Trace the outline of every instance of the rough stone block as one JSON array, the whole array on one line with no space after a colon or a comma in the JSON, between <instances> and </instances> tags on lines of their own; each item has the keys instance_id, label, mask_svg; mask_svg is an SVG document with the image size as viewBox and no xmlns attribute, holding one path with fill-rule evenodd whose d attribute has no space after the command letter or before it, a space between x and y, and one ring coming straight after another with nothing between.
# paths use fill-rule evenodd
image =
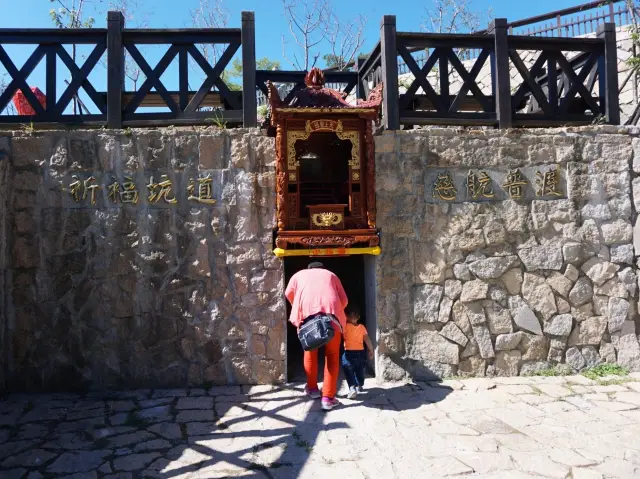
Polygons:
<instances>
[{"instance_id":1,"label":"rough stone block","mask_svg":"<svg viewBox=\"0 0 640 479\"><path fill-rule=\"evenodd\" d=\"M504 308L498 304L494 303L489 306L484 307L489 328L492 334L504 334L512 332L512 320L510 311L506 308Z\"/></svg>"},{"instance_id":2,"label":"rough stone block","mask_svg":"<svg viewBox=\"0 0 640 479\"><path fill-rule=\"evenodd\" d=\"M633 230L630 223L621 219L619 219L612 222L603 224L601 228L604 243L609 245L614 244L628 243L632 241L633 237Z\"/></svg>"},{"instance_id":3,"label":"rough stone block","mask_svg":"<svg viewBox=\"0 0 640 479\"><path fill-rule=\"evenodd\" d=\"M506 334L501 334L496 337L495 346L496 351L507 351L515 349L520 343L525 333L519 332L514 333Z\"/></svg>"},{"instance_id":4,"label":"rough stone block","mask_svg":"<svg viewBox=\"0 0 640 479\"><path fill-rule=\"evenodd\" d=\"M584 246L579 243L568 243L562 246L564 261L573 265L582 263L588 256Z\"/></svg>"},{"instance_id":5,"label":"rough stone block","mask_svg":"<svg viewBox=\"0 0 640 479\"><path fill-rule=\"evenodd\" d=\"M542 331L540 323L535 314L520 296L511 296L509 299L509 308L513 319L517 326L522 329L531 332L535 334L542 335Z\"/></svg>"},{"instance_id":6,"label":"rough stone block","mask_svg":"<svg viewBox=\"0 0 640 479\"><path fill-rule=\"evenodd\" d=\"M620 268L620 266L614 264L599 258L591 258L584 263L581 269L596 285L600 285L604 283L615 276L615 275Z\"/></svg>"},{"instance_id":7,"label":"rough stone block","mask_svg":"<svg viewBox=\"0 0 640 479\"><path fill-rule=\"evenodd\" d=\"M467 281L471 280L471 276L470 272L469 267L467 264L461 263L463 264L457 264L453 266L454 276L459 280Z\"/></svg>"},{"instance_id":8,"label":"rough stone block","mask_svg":"<svg viewBox=\"0 0 640 479\"><path fill-rule=\"evenodd\" d=\"M626 299L629 295L628 291L624 284L616 277L610 280L601 286L596 286L594 289L594 294L620 298Z\"/></svg>"},{"instance_id":9,"label":"rough stone block","mask_svg":"<svg viewBox=\"0 0 640 479\"><path fill-rule=\"evenodd\" d=\"M586 362L581 352L576 347L572 347L567 350L566 355L566 363L570 366L575 370L580 371L586 366Z\"/></svg>"},{"instance_id":10,"label":"rough stone block","mask_svg":"<svg viewBox=\"0 0 640 479\"><path fill-rule=\"evenodd\" d=\"M446 296L452 300L456 300L460 295L462 291L462 282L458 280L449 279L445 281L444 292L445 296Z\"/></svg>"},{"instance_id":11,"label":"rough stone block","mask_svg":"<svg viewBox=\"0 0 640 479\"><path fill-rule=\"evenodd\" d=\"M519 268L515 268L508 271L502 276L501 280L510 295L519 295L521 291L521 288L523 280L523 273Z\"/></svg>"},{"instance_id":12,"label":"rough stone block","mask_svg":"<svg viewBox=\"0 0 640 479\"><path fill-rule=\"evenodd\" d=\"M550 345L549 339L543 336L540 336L523 333L523 337L519 348L523 351L522 357L523 361L540 360L546 360L547 358Z\"/></svg>"},{"instance_id":13,"label":"rough stone block","mask_svg":"<svg viewBox=\"0 0 640 479\"><path fill-rule=\"evenodd\" d=\"M486 364L487 362L483 359L475 357L471 357L463 361L461 361L458 367L458 375L462 376L479 377L484 377L486 372Z\"/></svg>"},{"instance_id":14,"label":"rough stone block","mask_svg":"<svg viewBox=\"0 0 640 479\"><path fill-rule=\"evenodd\" d=\"M563 255L561 246L558 244L548 244L530 248L519 249L518 254L527 271L546 270L560 270L563 265Z\"/></svg>"},{"instance_id":15,"label":"rough stone block","mask_svg":"<svg viewBox=\"0 0 640 479\"><path fill-rule=\"evenodd\" d=\"M426 330L417 331L408 339L407 352L407 356L411 359L422 361L432 361L444 364L457 365L459 362L459 346L442 337L438 332Z\"/></svg>"},{"instance_id":16,"label":"rough stone block","mask_svg":"<svg viewBox=\"0 0 640 479\"><path fill-rule=\"evenodd\" d=\"M557 312L557 306L555 301L555 297L551 288L545 281L543 277L529 273L525 273L522 288L522 296L529 306L535 311L539 312L545 320L549 318Z\"/></svg>"},{"instance_id":17,"label":"rough stone block","mask_svg":"<svg viewBox=\"0 0 640 479\"><path fill-rule=\"evenodd\" d=\"M483 281L479 280L472 280L464 283L462 290L461 297L461 302L468 303L488 298L487 297L489 285Z\"/></svg>"},{"instance_id":18,"label":"rough stone block","mask_svg":"<svg viewBox=\"0 0 640 479\"><path fill-rule=\"evenodd\" d=\"M575 283L578 279L580 274L578 269L573 265L572 264L568 264L565 269L564 275L571 281Z\"/></svg>"},{"instance_id":19,"label":"rough stone block","mask_svg":"<svg viewBox=\"0 0 640 479\"><path fill-rule=\"evenodd\" d=\"M444 276L447 266L445 259L446 253L430 244L418 244L414 249L414 268L415 282L419 284L422 283L428 283L435 284L440 283L445 279Z\"/></svg>"},{"instance_id":20,"label":"rough stone block","mask_svg":"<svg viewBox=\"0 0 640 479\"><path fill-rule=\"evenodd\" d=\"M578 307L590 301L593 296L593 288L590 282L586 277L582 277L576 282L571 291L568 298L570 302L573 306Z\"/></svg>"},{"instance_id":21,"label":"rough stone block","mask_svg":"<svg viewBox=\"0 0 640 479\"><path fill-rule=\"evenodd\" d=\"M581 352L584 358L587 368L591 368L596 366L602 363L602 361L598 353L598 352L594 346L586 346L582 348Z\"/></svg>"},{"instance_id":22,"label":"rough stone block","mask_svg":"<svg viewBox=\"0 0 640 479\"><path fill-rule=\"evenodd\" d=\"M518 256L503 256L501 257L488 258L469 263L469 270L477 277L484 280L491 279L496 279L503 275L506 271L518 264Z\"/></svg>"},{"instance_id":23,"label":"rough stone block","mask_svg":"<svg viewBox=\"0 0 640 479\"><path fill-rule=\"evenodd\" d=\"M440 332L441 335L447 339L456 343L463 347L467 346L468 339L465 335L453 322L449 322L444 326Z\"/></svg>"},{"instance_id":24,"label":"rough stone block","mask_svg":"<svg viewBox=\"0 0 640 479\"><path fill-rule=\"evenodd\" d=\"M521 353L516 350L511 351L501 351L497 353L495 360L495 368L497 376L517 376L519 372L519 366L521 358Z\"/></svg>"},{"instance_id":25,"label":"rough stone block","mask_svg":"<svg viewBox=\"0 0 640 479\"><path fill-rule=\"evenodd\" d=\"M442 323L446 323L449 321L453 304L453 302L449 297L444 297L441 302L439 310L438 321Z\"/></svg>"},{"instance_id":26,"label":"rough stone block","mask_svg":"<svg viewBox=\"0 0 640 479\"><path fill-rule=\"evenodd\" d=\"M571 332L573 324L573 317L569 314L562 314L554 317L550 320L545 322L544 329L544 333L555 336L568 336Z\"/></svg>"},{"instance_id":27,"label":"rough stone block","mask_svg":"<svg viewBox=\"0 0 640 479\"><path fill-rule=\"evenodd\" d=\"M612 343L600 343L599 355L601 360L606 363L613 364L617 362L616 350Z\"/></svg>"},{"instance_id":28,"label":"rough stone block","mask_svg":"<svg viewBox=\"0 0 640 479\"><path fill-rule=\"evenodd\" d=\"M481 357L485 359L493 358L495 355L490 333L487 326L482 324L477 325L472 326L474 337L476 341Z\"/></svg>"},{"instance_id":29,"label":"rough stone block","mask_svg":"<svg viewBox=\"0 0 640 479\"><path fill-rule=\"evenodd\" d=\"M443 293L443 287L436 285L424 285L420 286L416 286L414 293L414 317L415 321L433 323L438 321L439 315L439 308Z\"/></svg>"},{"instance_id":30,"label":"rough stone block","mask_svg":"<svg viewBox=\"0 0 640 479\"><path fill-rule=\"evenodd\" d=\"M603 337L607 324L607 319L603 317L592 317L576 324L568 340L568 346L574 346L599 345Z\"/></svg>"},{"instance_id":31,"label":"rough stone block","mask_svg":"<svg viewBox=\"0 0 640 479\"><path fill-rule=\"evenodd\" d=\"M631 371L635 372L640 371L640 345L636 336L635 323L632 321L626 321L623 325L620 331L612 334L612 341L616 344L617 356L617 363L622 366L627 368Z\"/></svg>"},{"instance_id":32,"label":"rough stone block","mask_svg":"<svg viewBox=\"0 0 640 479\"><path fill-rule=\"evenodd\" d=\"M552 289L562 296L566 298L569 294L573 286L573 282L564 275L559 273L553 273L547 278L547 282Z\"/></svg>"}]
</instances>

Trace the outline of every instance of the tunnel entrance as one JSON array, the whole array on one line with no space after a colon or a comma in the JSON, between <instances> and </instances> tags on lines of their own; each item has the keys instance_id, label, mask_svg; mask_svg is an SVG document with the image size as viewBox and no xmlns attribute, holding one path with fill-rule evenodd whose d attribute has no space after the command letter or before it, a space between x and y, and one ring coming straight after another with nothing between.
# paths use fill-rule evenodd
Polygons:
<instances>
[{"instance_id":1,"label":"tunnel entrance","mask_svg":"<svg viewBox=\"0 0 640 479\"><path fill-rule=\"evenodd\" d=\"M349 302L358 304L361 310L361 317L360 322L366 326L370 337L375 347L376 341L375 292L375 270L374 266L375 258L371 256L355 255L351 256L313 259L308 257L288 257L284 259L285 275L287 285L292 276L299 271L306 268L311 261L321 261L326 268L338 276L347 295ZM303 351L297 336L296 328L288 322L291 306L287 301L287 361L288 381L304 381L305 377L303 365ZM319 380L321 382L324 368L324 352L322 347L319 353ZM369 377L375 375L374 362L370 361L369 367L367 372Z\"/></svg>"}]
</instances>

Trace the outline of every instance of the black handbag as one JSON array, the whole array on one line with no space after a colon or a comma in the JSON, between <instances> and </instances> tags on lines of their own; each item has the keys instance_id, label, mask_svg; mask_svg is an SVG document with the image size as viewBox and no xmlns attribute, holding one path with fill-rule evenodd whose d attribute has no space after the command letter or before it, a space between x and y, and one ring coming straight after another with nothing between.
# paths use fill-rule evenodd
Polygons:
<instances>
[{"instance_id":1,"label":"black handbag","mask_svg":"<svg viewBox=\"0 0 640 479\"><path fill-rule=\"evenodd\" d=\"M331 341L335 334L335 326L341 328L340 323L331 315L321 314L317 314L306 319L302 325L298 328L298 337L302 346L305 351L312 351L325 345Z\"/></svg>"}]
</instances>

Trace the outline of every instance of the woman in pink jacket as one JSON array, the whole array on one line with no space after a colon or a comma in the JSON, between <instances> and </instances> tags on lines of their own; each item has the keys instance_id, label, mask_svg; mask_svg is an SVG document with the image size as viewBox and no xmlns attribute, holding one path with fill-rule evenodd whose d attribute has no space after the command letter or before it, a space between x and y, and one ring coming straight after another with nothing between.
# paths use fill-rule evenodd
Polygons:
<instances>
[{"instance_id":1,"label":"woman in pink jacket","mask_svg":"<svg viewBox=\"0 0 640 479\"><path fill-rule=\"evenodd\" d=\"M341 328L335 328L335 334L331 341L325 346L325 367L322 394L318 388L317 380L318 370L318 350L304 352L304 366L307 382L305 389L306 394L315 399L322 397L322 408L326 410L332 409L340 403L335 399L339 375L340 359L340 347L342 339L342 333L346 324L346 317L344 311L348 302L347 296L339 279L336 275L325 269L322 263L314 262L309 264L308 269L299 271L290 280L284 293L292 306L290 322L298 328L308 318L318 315L326 315L332 317L339 322Z\"/></svg>"}]
</instances>

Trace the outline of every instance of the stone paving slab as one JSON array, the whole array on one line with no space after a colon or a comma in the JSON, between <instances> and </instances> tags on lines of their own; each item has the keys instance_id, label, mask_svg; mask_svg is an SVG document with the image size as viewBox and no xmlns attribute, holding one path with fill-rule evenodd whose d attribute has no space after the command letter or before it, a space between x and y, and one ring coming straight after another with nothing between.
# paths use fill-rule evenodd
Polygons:
<instances>
[{"instance_id":1,"label":"stone paving slab","mask_svg":"<svg viewBox=\"0 0 640 479\"><path fill-rule=\"evenodd\" d=\"M189 479L238 477L259 478L296 478L335 477L373 479L417 477L550 478L573 479L640 478L640 375L596 381L581 376L544 378L534 377L457 380L411 384L368 384L366 391L355 400L341 399L343 405L329 412L322 411L319 403L304 396L301 385L240 387L236 386L200 389L148 390L77 395L12 395L0 403L0 478L134 479L138 478Z\"/></svg>"}]
</instances>

